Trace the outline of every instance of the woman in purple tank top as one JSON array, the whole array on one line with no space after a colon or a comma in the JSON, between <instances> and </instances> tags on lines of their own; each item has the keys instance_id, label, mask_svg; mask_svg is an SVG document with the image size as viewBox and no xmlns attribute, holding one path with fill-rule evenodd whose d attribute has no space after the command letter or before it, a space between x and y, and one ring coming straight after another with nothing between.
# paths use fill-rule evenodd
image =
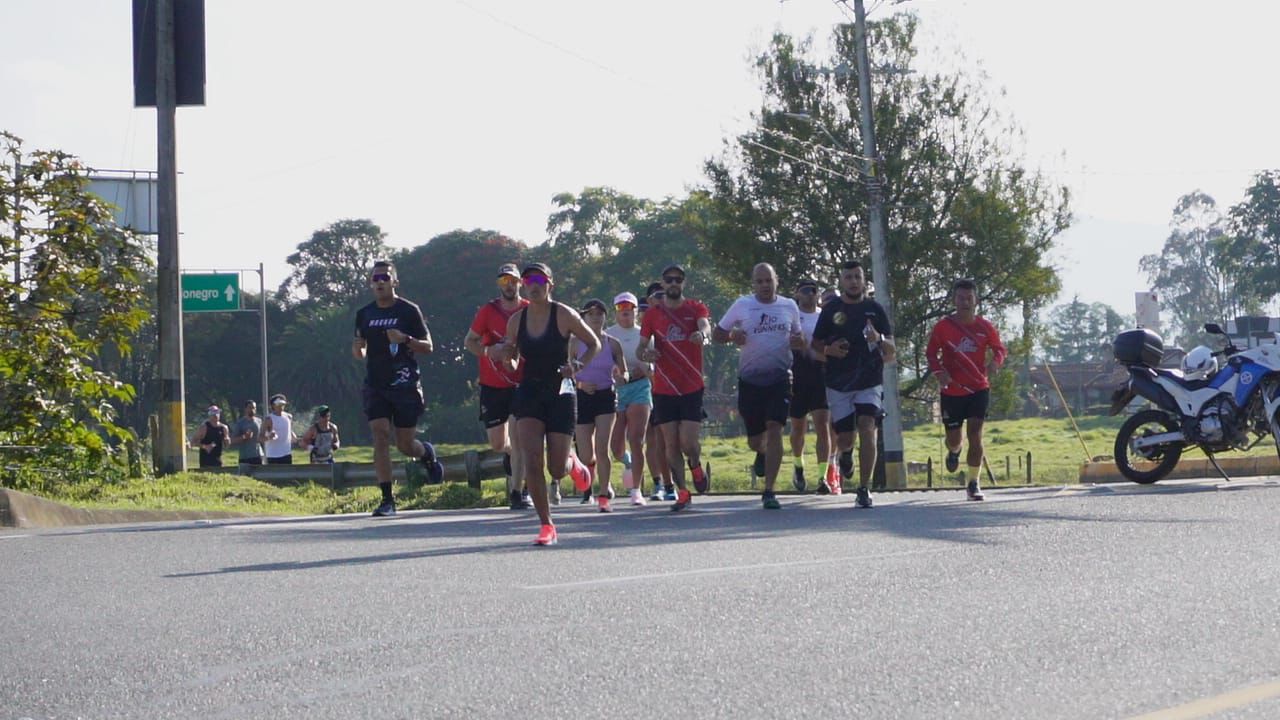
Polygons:
<instances>
[{"instance_id":1,"label":"woman in purple tank top","mask_svg":"<svg viewBox=\"0 0 1280 720\"><path fill-rule=\"evenodd\" d=\"M614 422L617 402L614 384L626 382L628 377L624 351L620 343L603 332L606 310L604 303L597 298L585 302L580 312L586 324L602 341L603 348L576 373L577 401L577 420L575 435L579 458L591 470L598 483L596 499L600 512L612 512L610 501L615 497L611 484L611 461L608 448ZM583 358L589 348L580 341L574 341L575 357ZM591 501L589 487L583 495L583 503Z\"/></svg>"}]
</instances>

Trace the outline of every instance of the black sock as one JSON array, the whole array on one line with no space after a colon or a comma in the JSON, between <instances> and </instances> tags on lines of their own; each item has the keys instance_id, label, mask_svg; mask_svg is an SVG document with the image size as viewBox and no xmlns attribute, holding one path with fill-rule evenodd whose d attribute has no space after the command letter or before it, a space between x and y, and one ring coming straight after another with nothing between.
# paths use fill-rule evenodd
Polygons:
<instances>
[{"instance_id":1,"label":"black sock","mask_svg":"<svg viewBox=\"0 0 1280 720\"><path fill-rule=\"evenodd\" d=\"M392 493L392 483L380 483L379 486L382 492L382 498L384 502L393 502L394 500Z\"/></svg>"},{"instance_id":2,"label":"black sock","mask_svg":"<svg viewBox=\"0 0 1280 720\"><path fill-rule=\"evenodd\" d=\"M503 465L504 471L506 476L510 477L512 474L512 470L511 457L509 453L505 453L503 457Z\"/></svg>"},{"instance_id":3,"label":"black sock","mask_svg":"<svg viewBox=\"0 0 1280 720\"><path fill-rule=\"evenodd\" d=\"M664 490L669 493L674 491L674 483L668 483L664 485Z\"/></svg>"}]
</instances>

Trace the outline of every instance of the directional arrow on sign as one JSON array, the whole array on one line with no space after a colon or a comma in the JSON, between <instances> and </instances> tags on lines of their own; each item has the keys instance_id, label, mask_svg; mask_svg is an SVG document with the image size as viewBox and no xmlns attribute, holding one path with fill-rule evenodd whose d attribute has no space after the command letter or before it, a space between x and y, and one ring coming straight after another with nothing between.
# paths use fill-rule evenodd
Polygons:
<instances>
[{"instance_id":1,"label":"directional arrow on sign","mask_svg":"<svg viewBox=\"0 0 1280 720\"><path fill-rule=\"evenodd\" d=\"M230 284L223 290L228 303L234 303L235 301L234 297L236 293L236 289Z\"/></svg>"}]
</instances>

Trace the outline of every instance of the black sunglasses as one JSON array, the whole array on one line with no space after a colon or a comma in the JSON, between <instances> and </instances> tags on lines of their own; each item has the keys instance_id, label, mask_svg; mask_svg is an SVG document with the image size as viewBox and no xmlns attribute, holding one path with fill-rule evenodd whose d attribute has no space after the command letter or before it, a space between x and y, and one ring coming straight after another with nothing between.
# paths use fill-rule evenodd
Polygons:
<instances>
[{"instance_id":1,"label":"black sunglasses","mask_svg":"<svg viewBox=\"0 0 1280 720\"><path fill-rule=\"evenodd\" d=\"M817 292L816 288L809 287L798 288L798 292L802 294L814 294Z\"/></svg>"},{"instance_id":2,"label":"black sunglasses","mask_svg":"<svg viewBox=\"0 0 1280 720\"><path fill-rule=\"evenodd\" d=\"M376 273L371 275L370 280L374 282L391 282L391 275L387 273Z\"/></svg>"},{"instance_id":3,"label":"black sunglasses","mask_svg":"<svg viewBox=\"0 0 1280 720\"><path fill-rule=\"evenodd\" d=\"M683 284L685 278L681 276L664 276L663 281L668 284Z\"/></svg>"}]
</instances>

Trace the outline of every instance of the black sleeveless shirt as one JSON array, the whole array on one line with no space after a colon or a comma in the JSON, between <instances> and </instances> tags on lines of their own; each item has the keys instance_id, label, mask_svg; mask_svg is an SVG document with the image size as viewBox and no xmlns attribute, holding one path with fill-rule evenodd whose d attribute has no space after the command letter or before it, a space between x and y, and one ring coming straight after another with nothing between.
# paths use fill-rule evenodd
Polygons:
<instances>
[{"instance_id":1,"label":"black sleeveless shirt","mask_svg":"<svg viewBox=\"0 0 1280 720\"><path fill-rule=\"evenodd\" d=\"M226 438L222 427L210 424L206 421L203 439L200 445L213 443L213 451L206 451L203 447L199 447L199 462L201 466L216 466L221 464L221 458L223 450L223 444Z\"/></svg>"},{"instance_id":2,"label":"black sleeveless shirt","mask_svg":"<svg viewBox=\"0 0 1280 720\"><path fill-rule=\"evenodd\" d=\"M567 361L567 338L561 335L557 320L559 303L552 302L551 307L551 314L544 332L536 338L531 335L527 328L528 306L522 312L518 330L518 343L520 355L523 359L523 380L544 383L558 383L561 378L561 368Z\"/></svg>"}]
</instances>

